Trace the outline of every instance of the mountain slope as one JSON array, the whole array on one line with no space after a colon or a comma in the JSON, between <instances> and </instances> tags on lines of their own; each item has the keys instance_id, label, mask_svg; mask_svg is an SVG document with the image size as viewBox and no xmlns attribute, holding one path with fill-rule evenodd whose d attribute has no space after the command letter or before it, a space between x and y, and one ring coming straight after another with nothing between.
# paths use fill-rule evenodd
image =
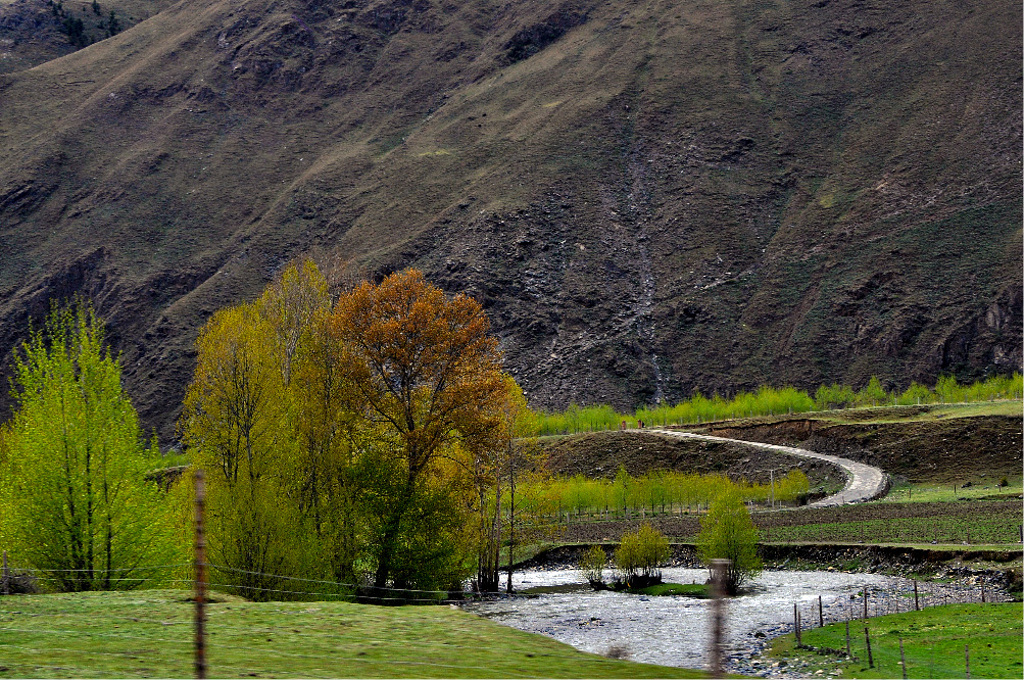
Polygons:
<instances>
[{"instance_id":1,"label":"mountain slope","mask_svg":"<svg viewBox=\"0 0 1024 680\"><path fill-rule=\"evenodd\" d=\"M671 2L363 0L183 0L111 39L0 80L0 348L6 354L51 299L83 290L97 301L123 354L127 383L146 420L168 436L191 368L194 333L216 307L255 295L288 259L309 253L343 277L415 265L450 291L466 290L486 304L509 361L536 406L605 400L626 408L642 401L770 383L859 382L874 374L899 385L951 371L963 377L1021 368L1021 11L1017 3L875 2L864 0Z\"/></svg>"}]
</instances>

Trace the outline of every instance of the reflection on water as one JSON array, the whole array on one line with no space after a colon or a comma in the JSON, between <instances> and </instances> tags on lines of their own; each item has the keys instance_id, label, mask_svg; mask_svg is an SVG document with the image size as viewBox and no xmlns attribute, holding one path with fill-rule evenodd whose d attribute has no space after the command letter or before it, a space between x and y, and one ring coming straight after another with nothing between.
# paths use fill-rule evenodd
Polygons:
<instances>
[{"instance_id":1,"label":"reflection on water","mask_svg":"<svg viewBox=\"0 0 1024 680\"><path fill-rule=\"evenodd\" d=\"M605 591L591 592L579 570L527 571L512 580L518 591L534 592L574 585L571 592L544 592L533 597L520 597L466 605L466 609L518 629L544 634L585 651L602 654L614 647L625 649L632 660L672 666L698 668L705 666L710 608L710 601L679 596L650 597ZM909 580L871 574L773 571L764 573L751 584L750 593L727 601L727 645L734 670L739 668L736 662L759 650L766 639L792 630L794 602L800 607L804 622L812 619L817 626L819 595L823 606L825 622L845 619L855 605L850 598L866 587L879 593L891 593L911 587ZM665 568L662 575L666 583L704 583L709 573L703 569Z\"/></svg>"}]
</instances>

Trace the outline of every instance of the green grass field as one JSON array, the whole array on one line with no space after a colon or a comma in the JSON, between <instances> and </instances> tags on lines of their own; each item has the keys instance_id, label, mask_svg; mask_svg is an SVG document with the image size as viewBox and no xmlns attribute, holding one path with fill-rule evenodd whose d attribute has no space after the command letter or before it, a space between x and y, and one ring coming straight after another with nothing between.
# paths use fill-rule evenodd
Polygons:
<instances>
[{"instance_id":1,"label":"green grass field","mask_svg":"<svg viewBox=\"0 0 1024 680\"><path fill-rule=\"evenodd\" d=\"M663 583L636 590L637 593L650 596L673 595L688 596L703 599L711 597L709 586L704 584L689 584Z\"/></svg>"},{"instance_id":2,"label":"green grass field","mask_svg":"<svg viewBox=\"0 0 1024 680\"><path fill-rule=\"evenodd\" d=\"M870 633L874 668L869 667L863 621L850 622L851 651L855 659L795 649L794 635L790 634L776 640L770 653L771 658L785 658L791 668L795 662L809 664L798 669L801 674L813 675L816 670L840 670L840 678L901 678L899 639L903 640L908 678L962 678L966 675L965 645L970 651L970 678L1020 678L1022 674L1022 603L949 605L869 619L867 623ZM806 630L803 634L803 645L845 650L845 624L835 624L821 628Z\"/></svg>"},{"instance_id":3,"label":"green grass field","mask_svg":"<svg viewBox=\"0 0 1024 680\"><path fill-rule=\"evenodd\" d=\"M854 424L863 425L938 421L959 418L966 418L990 416L1022 416L1022 401L1013 399L991 401L939 404L909 405L893 405L858 407L802 413L798 416L835 424ZM792 419L794 415L778 415L746 418L741 420L746 423L768 424Z\"/></svg>"},{"instance_id":4,"label":"green grass field","mask_svg":"<svg viewBox=\"0 0 1024 680\"><path fill-rule=\"evenodd\" d=\"M215 593L216 602L208 606L208 660L210 677L484 677L688 678L705 677L702 672L614 660L582 652L542 636L518 631L449 607L378 607L336 602L290 602L254 603ZM185 591L156 590L152 591L13 596L0 598L0 678L133 677L192 677L193 608Z\"/></svg>"},{"instance_id":5,"label":"green grass field","mask_svg":"<svg viewBox=\"0 0 1024 680\"><path fill-rule=\"evenodd\" d=\"M878 518L860 521L838 522L778 527L762 532L762 540L769 536L771 540L777 542L797 542L893 544L927 544L933 542L938 544L981 545L1019 545L1015 540L1019 535L1020 515L1014 516L1008 514L967 516L954 514L925 517L886 517L882 512Z\"/></svg>"},{"instance_id":6,"label":"green grass field","mask_svg":"<svg viewBox=\"0 0 1024 680\"><path fill-rule=\"evenodd\" d=\"M882 502L946 502L962 500L988 500L1020 498L1024 490L1022 486L1022 476L1012 477L1007 476L1007 486L998 486L1001 479L992 479L986 484L973 484L965 489L962 485L909 484L894 485Z\"/></svg>"}]
</instances>

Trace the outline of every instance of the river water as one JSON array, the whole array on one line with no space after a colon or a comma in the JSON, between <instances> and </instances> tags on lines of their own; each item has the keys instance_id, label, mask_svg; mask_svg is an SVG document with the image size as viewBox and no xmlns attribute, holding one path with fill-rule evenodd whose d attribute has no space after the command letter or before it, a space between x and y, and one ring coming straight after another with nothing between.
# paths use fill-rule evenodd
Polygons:
<instances>
[{"instance_id":1,"label":"river water","mask_svg":"<svg viewBox=\"0 0 1024 680\"><path fill-rule=\"evenodd\" d=\"M579 570L528 571L512 579L518 591L535 594L525 597L512 597L466 605L465 609L518 629L547 635L581 650L599 654L612 654L640 662L691 668L705 668L710 626L711 601L680 596L651 597L590 589ZM913 608L913 582L906 579L873 574L794 571L765 571L749 585L749 593L726 601L726 667L728 671L767 676L779 673L767 664L753 660L772 637L793 631L794 603L800 608L802 627L819 626L819 595L826 624L864 613L862 594L867 589L870 616ZM708 575L706 569L663 568L663 581L675 583L704 583Z\"/></svg>"}]
</instances>

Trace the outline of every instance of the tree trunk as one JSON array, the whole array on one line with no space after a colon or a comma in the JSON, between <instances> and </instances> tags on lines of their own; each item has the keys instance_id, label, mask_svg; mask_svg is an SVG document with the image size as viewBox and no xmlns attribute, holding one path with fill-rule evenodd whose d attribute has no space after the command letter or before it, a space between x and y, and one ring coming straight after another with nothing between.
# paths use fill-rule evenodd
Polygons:
<instances>
[{"instance_id":1,"label":"tree trunk","mask_svg":"<svg viewBox=\"0 0 1024 680\"><path fill-rule=\"evenodd\" d=\"M401 521L407 509L413 493L415 478L411 472L394 511L388 519L381 542L381 551L374 579L374 588L385 588L389 577L397 540L401 525Z\"/></svg>"}]
</instances>

